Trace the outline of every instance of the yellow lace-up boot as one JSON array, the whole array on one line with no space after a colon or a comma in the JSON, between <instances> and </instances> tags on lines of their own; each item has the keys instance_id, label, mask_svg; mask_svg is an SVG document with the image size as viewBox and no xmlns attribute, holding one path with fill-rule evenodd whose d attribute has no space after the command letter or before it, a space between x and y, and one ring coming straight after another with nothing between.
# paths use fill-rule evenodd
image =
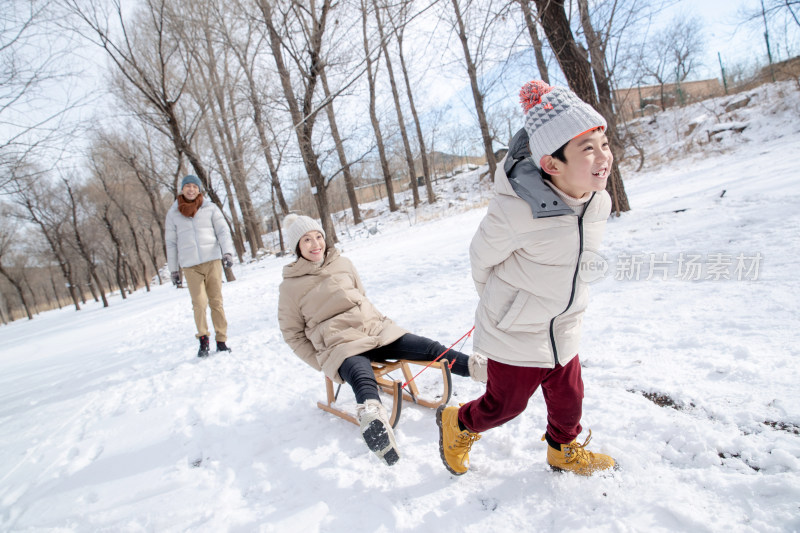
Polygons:
<instances>
[{"instance_id":1,"label":"yellow lace-up boot","mask_svg":"<svg viewBox=\"0 0 800 533\"><path fill-rule=\"evenodd\" d=\"M591 439L591 429L588 436L583 444L578 444L576 439L569 443L560 445L561 449L555 449L552 445L548 444L547 455L547 459L550 466L553 470L572 472L579 475L588 476L600 471L615 467L615 463L614 459L607 455L591 452L585 449ZM543 435L541 440L546 442L546 435Z\"/></svg>"},{"instance_id":2,"label":"yellow lace-up boot","mask_svg":"<svg viewBox=\"0 0 800 533\"><path fill-rule=\"evenodd\" d=\"M439 445L441 458L448 471L456 475L463 475L469 468L469 453L473 443L481 438L480 434L460 429L458 422L458 407L441 405L437 410L436 418L440 433L440 440Z\"/></svg>"}]
</instances>

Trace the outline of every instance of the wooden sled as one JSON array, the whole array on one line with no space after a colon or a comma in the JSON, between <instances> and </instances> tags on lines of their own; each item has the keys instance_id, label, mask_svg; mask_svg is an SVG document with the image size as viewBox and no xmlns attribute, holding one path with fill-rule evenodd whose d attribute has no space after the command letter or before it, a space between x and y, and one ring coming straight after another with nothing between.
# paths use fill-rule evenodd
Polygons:
<instances>
[{"instance_id":1,"label":"wooden sled","mask_svg":"<svg viewBox=\"0 0 800 533\"><path fill-rule=\"evenodd\" d=\"M415 381L410 381L403 391L403 381L390 379L386 374L398 369L402 371L406 383L415 375L411 371L409 365L427 366L430 362L424 361L399 360L394 362L371 362L379 388L392 395L392 403L389 422L393 428L398 424L402 407L402 400L410 401L429 408L435 408L448 402L452 392L452 378L447 361L431 363L429 367L439 369L442 375L443 391L440 400L421 398ZM354 413L350 413L340 408L335 405L341 387L341 383L334 393L334 384L329 378L325 377L325 382L327 402L318 401L317 404L319 408L336 415L357 425L358 421Z\"/></svg>"}]
</instances>

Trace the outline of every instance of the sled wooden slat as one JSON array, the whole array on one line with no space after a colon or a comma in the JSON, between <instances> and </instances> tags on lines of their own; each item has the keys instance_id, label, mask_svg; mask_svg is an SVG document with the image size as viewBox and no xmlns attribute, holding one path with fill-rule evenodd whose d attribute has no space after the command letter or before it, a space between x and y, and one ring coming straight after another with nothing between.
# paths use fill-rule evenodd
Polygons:
<instances>
[{"instance_id":1,"label":"sled wooden slat","mask_svg":"<svg viewBox=\"0 0 800 533\"><path fill-rule=\"evenodd\" d=\"M386 374L399 369L402 373L407 383L414 376L409 365L415 365L424 366L428 365L428 361L419 361L399 360L392 362L372 362L372 367L379 387L392 396L392 406L390 414L390 424L395 428L399 420L403 400L410 401L429 408L435 408L449 401L452 391L452 381L449 367L446 362L442 363L438 362L431 364L431 368L437 368L441 371L443 388L441 397L437 399L429 399L420 397L419 391L414 380L407 385L408 392L403 391L402 381L392 379ZM318 401L317 404L319 408L358 425L357 419L354 413L350 413L336 406L336 395L333 382L327 376L325 380L326 392L326 401Z\"/></svg>"}]
</instances>

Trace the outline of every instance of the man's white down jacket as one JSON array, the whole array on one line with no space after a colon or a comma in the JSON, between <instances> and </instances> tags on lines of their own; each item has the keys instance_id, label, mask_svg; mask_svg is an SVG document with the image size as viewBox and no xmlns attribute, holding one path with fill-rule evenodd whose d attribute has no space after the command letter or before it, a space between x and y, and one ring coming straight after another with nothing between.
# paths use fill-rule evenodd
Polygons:
<instances>
[{"instance_id":1,"label":"man's white down jacket","mask_svg":"<svg viewBox=\"0 0 800 533\"><path fill-rule=\"evenodd\" d=\"M234 255L235 251L228 227L221 212L217 206L208 201L204 201L193 217L187 217L179 212L177 199L170 208L166 217L165 240L166 244L168 265L170 272L214 260L220 260L225 252Z\"/></svg>"}]
</instances>

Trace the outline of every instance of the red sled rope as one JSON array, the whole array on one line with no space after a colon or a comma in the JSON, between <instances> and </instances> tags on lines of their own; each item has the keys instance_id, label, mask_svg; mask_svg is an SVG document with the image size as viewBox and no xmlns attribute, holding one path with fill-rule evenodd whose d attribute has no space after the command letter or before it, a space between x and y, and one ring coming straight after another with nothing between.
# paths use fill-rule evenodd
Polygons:
<instances>
[{"instance_id":1,"label":"red sled rope","mask_svg":"<svg viewBox=\"0 0 800 533\"><path fill-rule=\"evenodd\" d=\"M457 344L464 339L464 343L466 342L466 338L470 337L472 332L473 332L475 328L474 325L471 329L438 356L410 379L402 385L402 389L404 389L417 377L423 372L428 369L431 365L439 360ZM455 359L449 362L448 368L452 368L453 364L455 363Z\"/></svg>"}]
</instances>

